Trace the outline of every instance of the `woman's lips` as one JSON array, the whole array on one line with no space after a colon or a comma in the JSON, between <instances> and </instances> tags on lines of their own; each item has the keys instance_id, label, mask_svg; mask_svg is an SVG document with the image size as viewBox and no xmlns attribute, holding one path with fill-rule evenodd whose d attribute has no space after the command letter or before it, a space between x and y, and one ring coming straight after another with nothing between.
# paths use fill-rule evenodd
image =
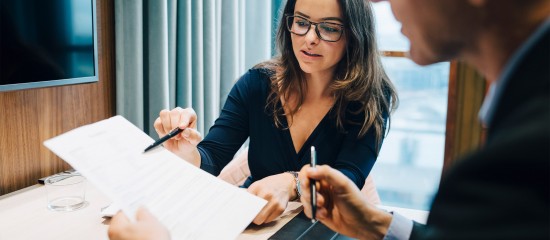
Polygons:
<instances>
[{"instance_id":1,"label":"woman's lips","mask_svg":"<svg viewBox=\"0 0 550 240\"><path fill-rule=\"evenodd\" d=\"M322 57L322 55L311 53L304 50L301 51L305 56L314 58L321 57Z\"/></svg>"}]
</instances>

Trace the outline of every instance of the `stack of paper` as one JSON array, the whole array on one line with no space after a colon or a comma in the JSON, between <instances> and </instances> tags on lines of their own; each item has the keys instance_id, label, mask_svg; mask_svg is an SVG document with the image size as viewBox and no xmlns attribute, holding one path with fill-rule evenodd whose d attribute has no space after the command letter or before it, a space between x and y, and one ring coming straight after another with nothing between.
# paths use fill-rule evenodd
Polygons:
<instances>
[{"instance_id":1,"label":"stack of paper","mask_svg":"<svg viewBox=\"0 0 550 240\"><path fill-rule=\"evenodd\" d=\"M45 145L86 177L90 182L113 200L129 218L133 219L138 207L145 206L171 231L173 239L235 239L249 224L266 203L263 199L256 197L211 175L188 163L162 147L143 153L143 150L153 142L151 138L121 116L115 117L78 128L46 141Z\"/></svg>"}]
</instances>

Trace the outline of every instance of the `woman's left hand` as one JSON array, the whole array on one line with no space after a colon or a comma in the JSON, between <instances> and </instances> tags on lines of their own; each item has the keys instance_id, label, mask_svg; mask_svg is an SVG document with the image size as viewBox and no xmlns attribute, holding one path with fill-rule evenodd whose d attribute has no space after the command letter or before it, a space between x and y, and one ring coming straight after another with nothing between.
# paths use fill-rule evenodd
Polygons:
<instances>
[{"instance_id":1,"label":"woman's left hand","mask_svg":"<svg viewBox=\"0 0 550 240\"><path fill-rule=\"evenodd\" d=\"M252 222L258 225L270 222L280 216L285 210L290 199L294 197L295 180L293 175L289 173L280 173L282 174L273 175L257 181L250 185L247 191L268 201L268 202Z\"/></svg>"}]
</instances>

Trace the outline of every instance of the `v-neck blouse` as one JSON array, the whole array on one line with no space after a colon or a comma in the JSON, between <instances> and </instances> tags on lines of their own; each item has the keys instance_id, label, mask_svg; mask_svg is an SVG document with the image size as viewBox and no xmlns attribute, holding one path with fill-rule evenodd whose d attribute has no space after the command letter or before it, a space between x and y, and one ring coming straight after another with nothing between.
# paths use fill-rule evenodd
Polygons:
<instances>
[{"instance_id":1,"label":"v-neck blouse","mask_svg":"<svg viewBox=\"0 0 550 240\"><path fill-rule=\"evenodd\" d=\"M201 156L201 169L216 176L232 160L235 154L245 141L249 138L248 162L251 175L244 187L246 187L253 182L269 176L289 171L298 171L305 165L310 163L310 147L315 146L317 153L317 164L321 165L325 164L339 170L349 178L360 188L364 185L364 181L374 165L380 147L376 145L376 136L372 128L361 138L357 138L361 126L353 123L362 123L364 119L363 112L357 115L351 114L359 107L359 103L351 102L348 106L344 127L345 131L339 130L336 125L336 119L332 110L328 112L305 142L299 152L295 150L289 130L286 126L286 118L282 118L284 127L276 128L270 109L266 107L270 88L269 72L264 69L251 69L241 77L233 87L218 118L204 139L198 145L198 149ZM383 117L387 121L387 112Z\"/></svg>"}]
</instances>

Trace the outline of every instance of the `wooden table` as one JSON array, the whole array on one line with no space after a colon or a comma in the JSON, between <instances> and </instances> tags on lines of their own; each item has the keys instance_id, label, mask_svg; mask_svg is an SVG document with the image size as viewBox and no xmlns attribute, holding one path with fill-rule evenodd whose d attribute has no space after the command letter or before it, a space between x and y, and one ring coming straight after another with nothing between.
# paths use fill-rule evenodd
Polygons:
<instances>
[{"instance_id":1,"label":"wooden table","mask_svg":"<svg viewBox=\"0 0 550 240\"><path fill-rule=\"evenodd\" d=\"M112 202L92 185L87 182L86 196L87 206L81 209L71 212L55 212L47 209L47 195L45 187L39 184L8 194L0 196L0 239L26 239L65 239L69 240L80 239L108 239L107 232L109 220L101 216L101 209ZM302 210L301 204L296 202L291 202L283 215L277 221L260 226L252 226L246 229L238 238L239 240L266 239L272 235L289 221Z\"/></svg>"},{"instance_id":2,"label":"wooden table","mask_svg":"<svg viewBox=\"0 0 550 240\"><path fill-rule=\"evenodd\" d=\"M12 240L21 239L57 239L61 240L88 239L108 239L107 232L109 221L101 216L101 209L110 204L110 200L92 185L87 183L86 195L87 207L71 212L56 212L46 209L47 196L45 187L38 184L0 197L0 240L8 239ZM267 239L288 222L302 210L301 203L291 202L283 215L277 221L259 226L250 226L237 238L241 240L248 240ZM396 211L419 222L425 223L428 212L422 211L381 206L381 208Z\"/></svg>"}]
</instances>

